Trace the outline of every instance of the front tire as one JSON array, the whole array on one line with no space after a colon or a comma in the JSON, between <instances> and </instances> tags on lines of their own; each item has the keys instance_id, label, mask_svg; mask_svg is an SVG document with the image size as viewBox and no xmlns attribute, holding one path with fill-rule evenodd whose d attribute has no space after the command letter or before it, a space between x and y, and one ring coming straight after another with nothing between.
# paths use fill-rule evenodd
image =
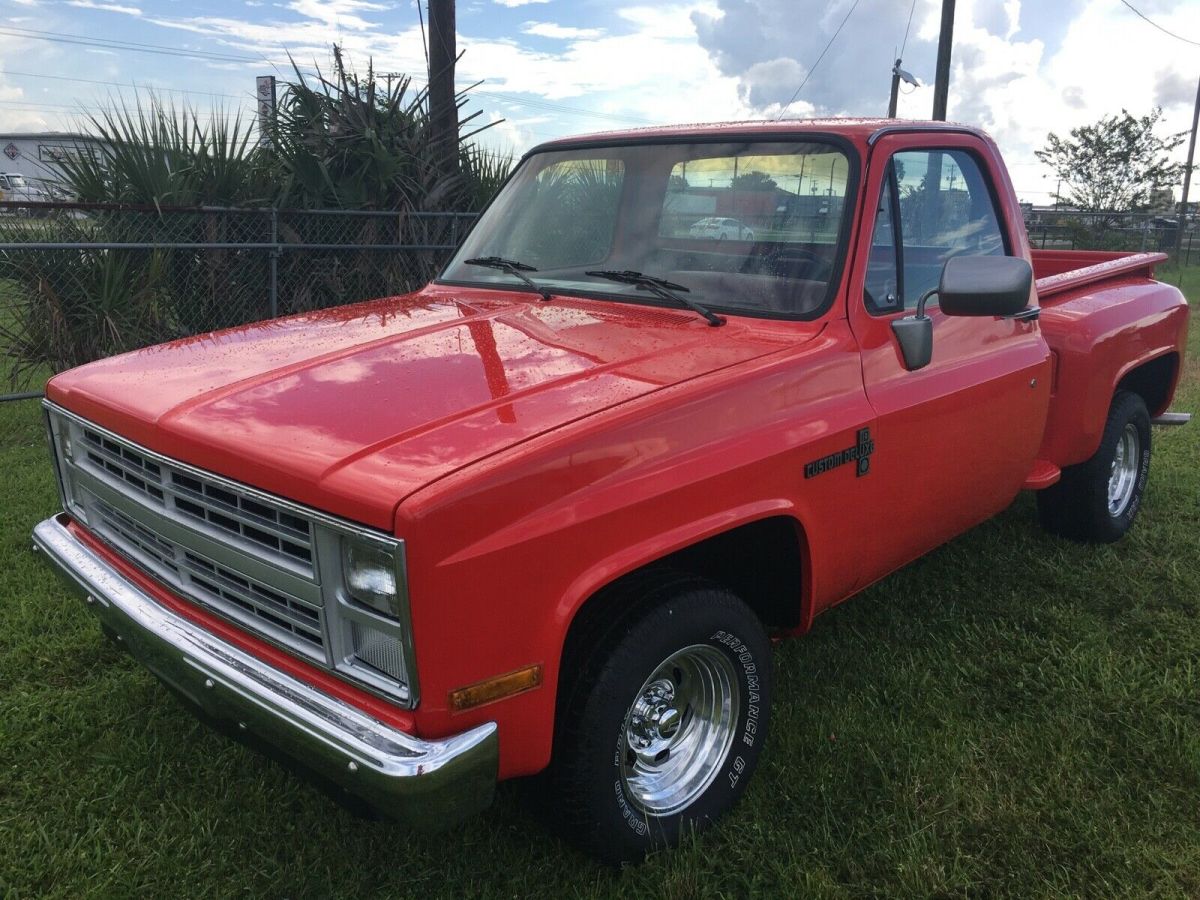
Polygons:
<instances>
[{"instance_id":1,"label":"front tire","mask_svg":"<svg viewBox=\"0 0 1200 900\"><path fill-rule=\"evenodd\" d=\"M1037 493L1040 520L1047 531L1082 542L1111 543L1121 538L1132 526L1140 508L1148 478L1151 453L1150 417L1144 401L1139 395L1119 390L1114 397L1099 447L1094 455L1084 463L1064 469L1059 483Z\"/></svg>"},{"instance_id":2,"label":"front tire","mask_svg":"<svg viewBox=\"0 0 1200 900\"><path fill-rule=\"evenodd\" d=\"M685 576L662 575L640 585L637 595L627 598L640 610L591 654L561 710L550 779L571 834L585 850L610 863L638 861L655 848L674 846L687 833L701 830L732 807L745 790L767 733L770 683L770 644L756 616L733 594L709 582Z\"/></svg>"}]
</instances>

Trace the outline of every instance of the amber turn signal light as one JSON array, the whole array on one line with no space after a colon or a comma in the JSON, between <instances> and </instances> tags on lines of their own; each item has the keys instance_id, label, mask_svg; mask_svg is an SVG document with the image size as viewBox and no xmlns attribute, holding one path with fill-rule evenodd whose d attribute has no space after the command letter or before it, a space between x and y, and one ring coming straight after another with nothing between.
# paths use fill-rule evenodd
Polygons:
<instances>
[{"instance_id":1,"label":"amber turn signal light","mask_svg":"<svg viewBox=\"0 0 1200 900\"><path fill-rule=\"evenodd\" d=\"M449 705L452 712L460 712L513 695L539 687L542 682L542 665L533 665L451 691L449 695Z\"/></svg>"}]
</instances>

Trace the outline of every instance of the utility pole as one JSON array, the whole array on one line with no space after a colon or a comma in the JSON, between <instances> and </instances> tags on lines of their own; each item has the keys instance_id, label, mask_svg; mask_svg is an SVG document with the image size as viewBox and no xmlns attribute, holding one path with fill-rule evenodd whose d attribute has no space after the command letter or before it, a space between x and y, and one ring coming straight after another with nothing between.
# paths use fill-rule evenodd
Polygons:
<instances>
[{"instance_id":1,"label":"utility pole","mask_svg":"<svg viewBox=\"0 0 1200 900\"><path fill-rule=\"evenodd\" d=\"M456 41L455 8L454 0L428 0L429 26L429 74L428 100L431 140L440 171L446 176L458 175L458 114L455 85Z\"/></svg>"},{"instance_id":2,"label":"utility pole","mask_svg":"<svg viewBox=\"0 0 1200 900\"><path fill-rule=\"evenodd\" d=\"M955 7L955 0L942 0L941 24L936 68L933 112L932 119L945 122L947 115L947 108Z\"/></svg>"},{"instance_id":3,"label":"utility pole","mask_svg":"<svg viewBox=\"0 0 1200 900\"><path fill-rule=\"evenodd\" d=\"M897 113L898 97L900 81L900 71L901 59L897 58L893 67L887 118L894 119Z\"/></svg>"},{"instance_id":4,"label":"utility pole","mask_svg":"<svg viewBox=\"0 0 1200 900\"><path fill-rule=\"evenodd\" d=\"M1189 199L1189 189L1192 176L1198 126L1200 122L1200 81L1198 81L1196 99L1188 153L1185 168L1180 209L1178 219L1176 241L1176 264L1180 264L1179 255L1182 249L1183 234L1187 223L1187 211Z\"/></svg>"}]
</instances>

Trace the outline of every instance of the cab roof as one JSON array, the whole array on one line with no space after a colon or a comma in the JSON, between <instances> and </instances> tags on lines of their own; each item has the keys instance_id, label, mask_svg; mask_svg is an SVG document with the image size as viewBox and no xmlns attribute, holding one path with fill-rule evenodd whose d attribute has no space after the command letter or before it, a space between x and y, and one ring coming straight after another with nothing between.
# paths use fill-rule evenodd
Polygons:
<instances>
[{"instance_id":1,"label":"cab roof","mask_svg":"<svg viewBox=\"0 0 1200 900\"><path fill-rule=\"evenodd\" d=\"M700 139L741 136L769 135L776 137L783 135L814 133L839 135L857 144L866 145L882 130L905 130L967 132L985 137L982 131L972 126L939 121L878 118L815 118L799 120L758 120L654 126L592 133L554 139L535 146L530 153L554 149L566 149L578 145L635 143L692 138Z\"/></svg>"}]
</instances>

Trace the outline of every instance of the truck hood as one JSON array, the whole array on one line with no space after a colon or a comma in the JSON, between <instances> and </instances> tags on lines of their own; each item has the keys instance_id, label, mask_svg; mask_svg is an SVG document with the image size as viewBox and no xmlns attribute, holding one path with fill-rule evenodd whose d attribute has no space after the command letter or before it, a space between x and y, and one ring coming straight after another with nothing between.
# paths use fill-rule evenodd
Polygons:
<instances>
[{"instance_id":1,"label":"truck hood","mask_svg":"<svg viewBox=\"0 0 1200 900\"><path fill-rule=\"evenodd\" d=\"M46 389L49 400L160 453L337 515L390 530L396 505L415 490L462 467L535 436L631 399L795 344L802 335L745 319L714 329L693 313L602 301L563 299L541 304L525 294L431 287L415 294L306 314L189 338L99 361L55 376Z\"/></svg>"}]
</instances>

